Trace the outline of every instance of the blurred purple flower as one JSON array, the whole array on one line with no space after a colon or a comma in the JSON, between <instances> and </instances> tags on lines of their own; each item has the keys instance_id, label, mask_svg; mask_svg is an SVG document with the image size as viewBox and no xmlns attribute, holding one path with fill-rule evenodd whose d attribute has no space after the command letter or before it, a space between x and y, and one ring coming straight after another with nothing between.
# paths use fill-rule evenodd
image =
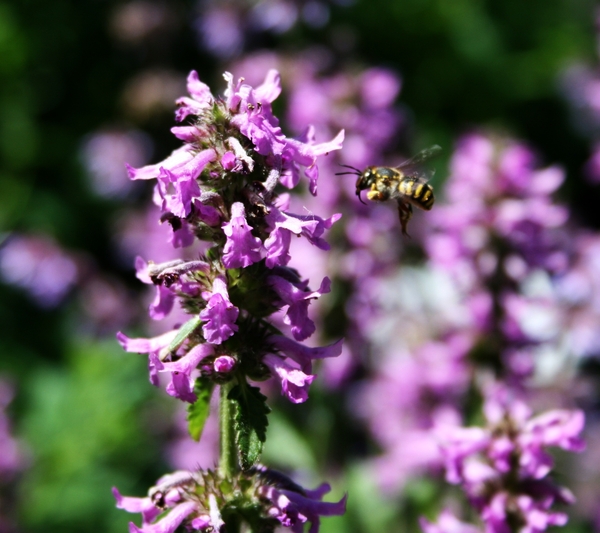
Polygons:
<instances>
[{"instance_id":1,"label":"blurred purple flower","mask_svg":"<svg viewBox=\"0 0 600 533\"><path fill-rule=\"evenodd\" d=\"M90 178L93 190L100 196L109 197L121 197L127 194L132 188L132 183L127 177L125 162L137 166L145 164L151 155L152 149L152 143L148 136L142 132L137 130L120 131L115 129L92 133L83 141L80 156Z\"/></svg>"},{"instance_id":2,"label":"blurred purple flower","mask_svg":"<svg viewBox=\"0 0 600 533\"><path fill-rule=\"evenodd\" d=\"M353 410L368 423L372 434L384 452L373 462L379 485L388 492L399 491L411 477L440 469L443 462L433 428L440 426L454 426L460 422L460 400L467 390L469 382L469 370L466 360L467 351L471 346L468 338L457 336L442 342L429 342L415 350L413 354L393 352L382 360L377 372L363 387L352 403Z\"/></svg>"},{"instance_id":3,"label":"blurred purple flower","mask_svg":"<svg viewBox=\"0 0 600 533\"><path fill-rule=\"evenodd\" d=\"M79 277L78 266L75 258L63 250L47 236L12 235L6 240L0 249L0 272L5 282L24 289L35 301L40 306L46 308L57 307L66 296L70 290L77 282Z\"/></svg>"},{"instance_id":4,"label":"blurred purple flower","mask_svg":"<svg viewBox=\"0 0 600 533\"><path fill-rule=\"evenodd\" d=\"M211 402L211 409L202 432L202 438L197 442L190 438L187 426L187 414L186 409L178 408L176 413L173 438L167 445L165 451L166 459L170 466L177 470L183 469L192 471L199 468L206 469L213 468L218 464L219 452L219 430L217 397L214 393Z\"/></svg>"},{"instance_id":5,"label":"blurred purple flower","mask_svg":"<svg viewBox=\"0 0 600 533\"><path fill-rule=\"evenodd\" d=\"M565 525L566 515L549 510L554 503L572 503L574 499L568 490L556 486L546 478L552 466L552 459L545 449L549 446L556 446L569 451L583 451L584 445L579 435L583 431L584 419L582 411L554 410L532 418L530 409L504 386L496 386L489 389L484 408L488 424L486 428L439 427L437 431L445 459L448 482L462 486L489 531L496 533L505 533L508 523L519 523L533 532L541 532L551 525Z\"/></svg>"},{"instance_id":6,"label":"blurred purple flower","mask_svg":"<svg viewBox=\"0 0 600 533\"><path fill-rule=\"evenodd\" d=\"M11 433L11 425L6 410L13 398L14 394L13 389L3 377L0 381L0 474L2 482L8 481L18 472L23 469L26 463L24 449L23 445L16 440Z\"/></svg>"},{"instance_id":7,"label":"blurred purple flower","mask_svg":"<svg viewBox=\"0 0 600 533\"><path fill-rule=\"evenodd\" d=\"M434 523L430 522L423 518L420 519L420 525L424 533L482 533L482 530L470 524L459 521L452 513L450 510L446 509L439 514L437 522Z\"/></svg>"},{"instance_id":8,"label":"blurred purple flower","mask_svg":"<svg viewBox=\"0 0 600 533\"><path fill-rule=\"evenodd\" d=\"M231 6L215 3L207 6L196 20L194 26L197 32L199 40L204 46L204 47L217 56L223 58L228 58L233 56L240 52L244 43L243 22L243 14L232 5Z\"/></svg>"}]
</instances>

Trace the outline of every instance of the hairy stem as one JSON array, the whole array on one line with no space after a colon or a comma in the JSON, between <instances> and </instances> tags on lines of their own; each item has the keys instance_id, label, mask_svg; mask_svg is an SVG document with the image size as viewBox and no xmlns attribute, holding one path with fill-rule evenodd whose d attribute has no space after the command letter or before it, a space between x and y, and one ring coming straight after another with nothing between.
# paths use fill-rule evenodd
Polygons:
<instances>
[{"instance_id":1,"label":"hairy stem","mask_svg":"<svg viewBox=\"0 0 600 533\"><path fill-rule=\"evenodd\" d=\"M237 450L235 442L234 422L235 408L232 401L228 400L228 395L234 384L233 380L220 386L220 392L219 414L220 422L220 448L219 471L220 475L224 478L230 478L237 472Z\"/></svg>"}]
</instances>

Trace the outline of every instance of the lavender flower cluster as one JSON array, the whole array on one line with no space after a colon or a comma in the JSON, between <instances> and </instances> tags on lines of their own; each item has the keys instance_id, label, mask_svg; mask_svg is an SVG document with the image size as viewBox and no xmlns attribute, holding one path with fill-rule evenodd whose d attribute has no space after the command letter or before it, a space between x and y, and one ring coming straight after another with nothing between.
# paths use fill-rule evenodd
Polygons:
<instances>
[{"instance_id":1,"label":"lavender flower cluster","mask_svg":"<svg viewBox=\"0 0 600 533\"><path fill-rule=\"evenodd\" d=\"M544 532L549 526L564 525L568 518L566 514L552 510L554 504L574 503L574 497L568 489L556 485L547 477L553 466L552 456L547 451L547 447L558 447L565 450L579 452L585 448L580 436L584 425L583 411L552 410L532 418L530 408L506 387L491 387L483 409L487 422L486 427L454 427L438 428L437 437L441 445L446 471L446 478L449 483L462 486L475 510L479 513L487 531L501 533L513 531ZM436 530L423 520L425 533Z\"/></svg>"},{"instance_id":2,"label":"lavender flower cluster","mask_svg":"<svg viewBox=\"0 0 600 533\"><path fill-rule=\"evenodd\" d=\"M564 525L567 515L554 510L553 505L574 502L571 494L547 479L553 464L546 448L554 446L570 451L581 451L584 416L581 410L553 409L534 417L528 405L532 400L543 405L539 391L544 383L559 383L567 360L563 353L576 351L558 324L573 310L560 294L574 259L565 228L568 212L550 198L565 176L558 166L538 170L532 151L520 143L482 134L471 134L461 139L451 162L451 173L446 186L447 205L438 205L428 218L431 225L424 239L432 270L426 281L446 296L439 309L430 309L422 328L436 333L433 341L420 342L411 359L396 349L396 372L389 373L391 359L385 359L378 372L380 376L364 389L366 401L363 413L386 452L377 462L379 472L396 472L382 477L389 490L421 470L446 469L446 481L461 486L488 532L545 531L550 525ZM465 423L464 407L467 397L480 396L487 424L480 428ZM426 531L471 530L446 510L437 523L421 522ZM395 334L400 338L409 333L397 317ZM383 415L382 402L394 409Z\"/></svg>"},{"instance_id":3,"label":"lavender flower cluster","mask_svg":"<svg viewBox=\"0 0 600 533\"><path fill-rule=\"evenodd\" d=\"M311 245L324 250L330 248L322 236L341 215L326 218L289 213L287 195L277 195L276 186L297 187L303 172L309 179L309 190L316 195L318 175L316 157L341 148L343 131L330 142L315 144L313 129L309 127L299 140L285 137L270 106L281 91L278 72L270 71L262 85L254 88L226 73L227 88L223 99L215 98L194 71L188 76L189 97L179 98L176 119L192 123L171 129L185 144L159 164L128 169L131 180L157 179L153 199L160 209L162 222L170 226L170 242L175 248L191 246L197 239L206 243L202 257L186 261L179 259L158 264L139 258L135 261L139 280L156 286L156 297L150 308L150 316L157 321L167 317L177 301L191 318L184 324L154 338L131 338L120 332L117 338L127 352L148 353L150 381L158 387L160 374L167 377L166 393L191 404L190 425L201 425L193 431L198 437L206 414L196 415L203 408L215 383L221 387L221 413L228 402L237 404L237 445L243 472L223 463L223 427L220 471L177 472L161 479L146 498L123 498L115 491L119 507L143 514L142 530L132 524L131 531L174 531L183 521L194 530L219 529L228 521L240 519L269 530L279 523L298 531L307 520L316 531L320 515L343 514L345 498L334 504L319 501L329 489L326 485L314 491L303 490L279 473L255 465L261 445L254 442L244 449L243 438L264 440L267 407L262 405L264 398L249 382L275 377L281 384L282 393L293 403L305 402L313 378L312 361L337 356L341 351L341 341L325 347L311 348L299 343L314 334L315 325L308 315L309 302L330 291L330 280L325 276L317 290L311 290L296 270L289 268L291 236L304 237ZM171 509L167 516L154 523L165 508Z\"/></svg>"}]
</instances>

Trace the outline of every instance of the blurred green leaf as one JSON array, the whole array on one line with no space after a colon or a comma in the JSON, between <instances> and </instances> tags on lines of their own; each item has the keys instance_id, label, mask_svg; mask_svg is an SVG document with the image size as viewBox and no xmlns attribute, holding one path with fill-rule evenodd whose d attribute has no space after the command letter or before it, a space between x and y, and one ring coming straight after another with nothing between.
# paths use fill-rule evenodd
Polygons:
<instances>
[{"instance_id":1,"label":"blurred green leaf","mask_svg":"<svg viewBox=\"0 0 600 533\"><path fill-rule=\"evenodd\" d=\"M22 69L25 65L27 54L27 43L24 35L18 24L14 14L10 6L5 2L0 2L0 76L8 76Z\"/></svg>"},{"instance_id":2,"label":"blurred green leaf","mask_svg":"<svg viewBox=\"0 0 600 533\"><path fill-rule=\"evenodd\" d=\"M106 531L105 526L112 515L124 514L120 519L115 519L125 529L129 516L115 509L110 487L121 482L131 485L127 475L138 477L141 470L156 462L159 455L155 442L148 439L144 403L148 401L151 388L147 382L145 365L139 358L127 357L114 342L81 342L71 348L67 356L67 368L39 368L32 374L28 392L29 404L22 423L22 432L30 448L32 465L25 475L21 489L23 498L22 520L33 531L47 531L60 526L62 531L81 531L88 524L95 523L95 528Z\"/></svg>"},{"instance_id":3,"label":"blurred green leaf","mask_svg":"<svg viewBox=\"0 0 600 533\"><path fill-rule=\"evenodd\" d=\"M313 471L317 470L317 462L312 452L310 444L307 441L307 436L296 429L278 410L274 410L270 416L269 425L269 437L265 444L263 455L265 462L277 465L286 469L309 470Z\"/></svg>"},{"instance_id":4,"label":"blurred green leaf","mask_svg":"<svg viewBox=\"0 0 600 533\"><path fill-rule=\"evenodd\" d=\"M0 204L0 230L7 230L16 225L16 223L26 217L28 213L26 206L31 194L32 185L27 179L19 179L17 176L9 174L0 174L0 196L3 200Z\"/></svg>"}]
</instances>

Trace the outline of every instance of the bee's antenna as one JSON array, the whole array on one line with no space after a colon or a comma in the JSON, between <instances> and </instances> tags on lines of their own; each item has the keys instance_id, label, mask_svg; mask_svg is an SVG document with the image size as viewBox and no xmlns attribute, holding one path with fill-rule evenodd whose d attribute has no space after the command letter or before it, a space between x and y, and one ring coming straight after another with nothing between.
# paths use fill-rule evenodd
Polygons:
<instances>
[{"instance_id":1,"label":"bee's antenna","mask_svg":"<svg viewBox=\"0 0 600 533\"><path fill-rule=\"evenodd\" d=\"M340 165L340 166L351 169L354 172L345 172L337 173L334 175L359 175L359 177L362 173L360 170L352 166L341 164Z\"/></svg>"}]
</instances>

